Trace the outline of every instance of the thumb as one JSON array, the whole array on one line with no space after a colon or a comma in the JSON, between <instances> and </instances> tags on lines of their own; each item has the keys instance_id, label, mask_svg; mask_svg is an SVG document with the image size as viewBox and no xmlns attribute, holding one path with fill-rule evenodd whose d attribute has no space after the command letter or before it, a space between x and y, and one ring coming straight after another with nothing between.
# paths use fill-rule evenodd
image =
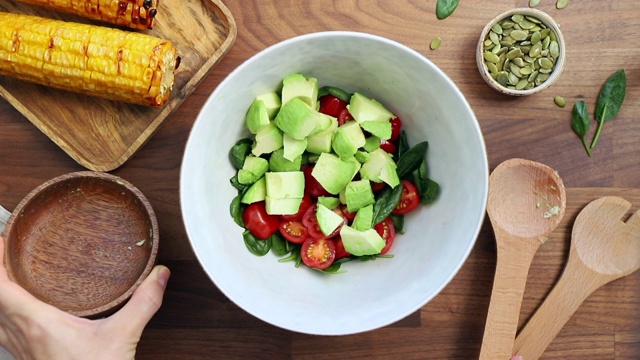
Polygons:
<instances>
[{"instance_id":1,"label":"thumb","mask_svg":"<svg viewBox=\"0 0 640 360\"><path fill-rule=\"evenodd\" d=\"M117 312L108 319L110 324L121 331L125 331L130 334L139 337L147 324L161 306L163 297L170 274L169 269L162 265L157 265L134 292L130 300Z\"/></svg>"}]
</instances>

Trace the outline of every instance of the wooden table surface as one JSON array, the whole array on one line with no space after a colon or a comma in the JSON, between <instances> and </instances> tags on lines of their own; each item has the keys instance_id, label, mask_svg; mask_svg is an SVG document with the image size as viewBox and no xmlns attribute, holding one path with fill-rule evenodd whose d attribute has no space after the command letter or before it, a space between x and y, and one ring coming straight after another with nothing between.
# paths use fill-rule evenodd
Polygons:
<instances>
[{"instance_id":1,"label":"wooden table surface","mask_svg":"<svg viewBox=\"0 0 640 360\"><path fill-rule=\"evenodd\" d=\"M476 68L474 48L483 24L501 12L528 4L527 0L495 1L484 0L462 1L452 17L437 21L435 14L436 0L345 0L323 1L263 0L225 0L238 25L237 41L230 51L147 144L129 162L113 172L142 189L157 213L161 231L160 262L170 267L173 273L162 308L147 327L139 346L138 359L328 359L332 358L471 359L478 357L495 267L495 243L488 219L467 262L442 293L416 313L388 327L361 334L339 337L319 337L288 332L265 323L244 312L223 295L203 273L187 241L179 204L179 172L184 146L195 118L210 93L238 65L266 47L296 35L325 30L349 30L367 32L397 40L423 54L445 71L466 95L484 132L491 169L508 158L519 157L540 161L558 170L576 204L600 194L628 195L635 199L634 210L640 205L640 43L640 0L616 1L586 0L572 1L566 9L556 10L554 0L543 0L538 8L548 12L560 22L568 46L566 69L556 85L542 93L524 98L510 98L492 91L482 80ZM588 298L544 354L543 359L640 359L640 272L604 286ZM0 203L11 211L30 190L54 176L83 169L9 104L0 99ZM624 67L628 80L626 100L618 116L606 124L592 158L588 157L570 126L571 108L576 101L585 99L592 114L600 87L612 72ZM530 316L558 278L567 258L571 216L541 249L532 264L521 312L520 325ZM443 43L436 51L429 50L429 42L438 35ZM566 108L557 107L552 100L558 94L567 100Z\"/></svg>"}]
</instances>

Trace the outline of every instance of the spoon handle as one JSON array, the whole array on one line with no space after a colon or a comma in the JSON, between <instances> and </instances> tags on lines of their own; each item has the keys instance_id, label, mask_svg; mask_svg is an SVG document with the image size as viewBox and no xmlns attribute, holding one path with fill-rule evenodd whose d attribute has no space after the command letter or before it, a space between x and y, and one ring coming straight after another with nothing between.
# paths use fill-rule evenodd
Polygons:
<instances>
[{"instance_id":1,"label":"spoon handle","mask_svg":"<svg viewBox=\"0 0 640 360\"><path fill-rule=\"evenodd\" d=\"M513 354L520 355L527 360L534 360L540 357L562 328L588 296L601 286L612 280L611 278L596 275L571 253L562 276L539 308L521 331L514 343Z\"/></svg>"},{"instance_id":2,"label":"spoon handle","mask_svg":"<svg viewBox=\"0 0 640 360\"><path fill-rule=\"evenodd\" d=\"M0 207L0 234L3 232L6 225L10 217L11 213L5 209L1 206Z\"/></svg>"},{"instance_id":3,"label":"spoon handle","mask_svg":"<svg viewBox=\"0 0 640 360\"><path fill-rule=\"evenodd\" d=\"M514 340L517 330L519 314L529 269L533 258L541 243L536 240L514 238L510 235L496 231L497 249L498 255L493 287L484 332L479 360L508 360L512 354Z\"/></svg>"}]
</instances>

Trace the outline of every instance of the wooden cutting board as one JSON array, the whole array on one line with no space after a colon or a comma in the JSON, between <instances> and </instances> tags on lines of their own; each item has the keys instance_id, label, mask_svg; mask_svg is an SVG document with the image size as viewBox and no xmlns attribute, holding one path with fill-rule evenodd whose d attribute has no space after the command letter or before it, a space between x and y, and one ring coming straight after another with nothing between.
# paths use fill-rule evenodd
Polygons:
<instances>
[{"instance_id":1,"label":"wooden cutting board","mask_svg":"<svg viewBox=\"0 0 640 360\"><path fill-rule=\"evenodd\" d=\"M160 109L111 101L54 89L0 76L0 94L56 144L82 166L94 171L110 171L119 167L147 142L164 122L193 91L213 67L228 51L235 41L237 33L236 23L230 12L220 0L164 0L159 2L158 12L153 29L146 32L152 35L172 41L181 59L170 100ZM75 22L92 23L89 20L10 0L0 2L0 11L35 15Z\"/></svg>"}]
</instances>

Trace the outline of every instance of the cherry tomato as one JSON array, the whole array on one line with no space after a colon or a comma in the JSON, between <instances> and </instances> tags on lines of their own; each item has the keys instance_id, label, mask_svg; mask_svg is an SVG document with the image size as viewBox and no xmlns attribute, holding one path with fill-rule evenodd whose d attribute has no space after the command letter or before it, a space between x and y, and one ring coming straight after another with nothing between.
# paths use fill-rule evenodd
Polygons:
<instances>
[{"instance_id":1,"label":"cherry tomato","mask_svg":"<svg viewBox=\"0 0 640 360\"><path fill-rule=\"evenodd\" d=\"M341 211L343 216L349 221L353 221L356 215L355 211L354 213L349 212L346 204L341 204L339 207Z\"/></svg>"},{"instance_id":2,"label":"cherry tomato","mask_svg":"<svg viewBox=\"0 0 640 360\"><path fill-rule=\"evenodd\" d=\"M396 207L392 212L394 214L404 214L408 213L417 208L420 202L420 196L415 185L407 180L402 180L402 185L403 187L401 199Z\"/></svg>"},{"instance_id":3,"label":"cherry tomato","mask_svg":"<svg viewBox=\"0 0 640 360\"><path fill-rule=\"evenodd\" d=\"M337 237L333 239L335 246L335 252L336 250L335 256L335 260L337 260L343 258L349 257L351 254L345 250L344 245L340 236L337 236Z\"/></svg>"},{"instance_id":4,"label":"cherry tomato","mask_svg":"<svg viewBox=\"0 0 640 360\"><path fill-rule=\"evenodd\" d=\"M337 235L341 229L342 226L338 226L331 234L325 235L322 231L319 225L316 214L317 209L317 205L313 204L307 211L303 217L302 224L307 228L309 236L317 239L324 238L331 238ZM334 209L333 211L342 216L344 220L343 225L347 223L347 217L342 213L339 208Z\"/></svg>"},{"instance_id":5,"label":"cherry tomato","mask_svg":"<svg viewBox=\"0 0 640 360\"><path fill-rule=\"evenodd\" d=\"M306 212L308 208L312 205L312 201L309 195L305 194L304 194L298 211L296 214L286 215L280 215L280 219L287 221L300 221Z\"/></svg>"},{"instance_id":6,"label":"cherry tomato","mask_svg":"<svg viewBox=\"0 0 640 360\"><path fill-rule=\"evenodd\" d=\"M373 192L376 192L381 190L385 188L387 184L384 182L375 182L371 181L371 187Z\"/></svg>"},{"instance_id":7,"label":"cherry tomato","mask_svg":"<svg viewBox=\"0 0 640 360\"><path fill-rule=\"evenodd\" d=\"M380 140L380 148L386 152L390 154L394 154L396 151L396 146L393 142L386 140Z\"/></svg>"},{"instance_id":8,"label":"cherry tomato","mask_svg":"<svg viewBox=\"0 0 640 360\"><path fill-rule=\"evenodd\" d=\"M331 265L334 262L336 253L335 245L333 241L325 238L317 239L310 237L306 239L301 248L301 257L303 262L310 267L320 269L325 269Z\"/></svg>"},{"instance_id":9,"label":"cherry tomato","mask_svg":"<svg viewBox=\"0 0 640 360\"><path fill-rule=\"evenodd\" d=\"M255 236L261 239L265 240L278 230L280 222L278 216L267 214L264 201L253 203L247 206L243 213L243 221L247 230L248 230Z\"/></svg>"},{"instance_id":10,"label":"cherry tomato","mask_svg":"<svg viewBox=\"0 0 640 360\"><path fill-rule=\"evenodd\" d=\"M320 103L319 112L328 115L338 118L342 110L346 109L347 103L344 101L332 95L328 94L323 96L319 99Z\"/></svg>"},{"instance_id":11,"label":"cherry tomato","mask_svg":"<svg viewBox=\"0 0 640 360\"><path fill-rule=\"evenodd\" d=\"M308 236L308 231L306 227L299 221L286 220L281 222L279 226L279 230L283 237L289 241L296 244L301 244L305 241Z\"/></svg>"},{"instance_id":12,"label":"cherry tomato","mask_svg":"<svg viewBox=\"0 0 640 360\"><path fill-rule=\"evenodd\" d=\"M393 243L395 239L395 227L393 222L391 218L387 217L381 222L375 225L374 228L383 239L385 240L386 244L382 250L381 250L380 254L384 254L388 252Z\"/></svg>"},{"instance_id":13,"label":"cherry tomato","mask_svg":"<svg viewBox=\"0 0 640 360\"><path fill-rule=\"evenodd\" d=\"M402 122L400 118L396 117L397 118L393 118L390 120L392 127L392 132L391 137L388 141L392 142L396 141L399 137L401 130L402 126Z\"/></svg>"},{"instance_id":14,"label":"cherry tomato","mask_svg":"<svg viewBox=\"0 0 640 360\"><path fill-rule=\"evenodd\" d=\"M306 193L313 197L330 196L331 194L322 187L322 186L311 174L314 166L308 166L303 171L305 179L305 193Z\"/></svg>"},{"instance_id":15,"label":"cherry tomato","mask_svg":"<svg viewBox=\"0 0 640 360\"><path fill-rule=\"evenodd\" d=\"M342 110L337 117L338 119L338 125L340 126L348 122L349 121L354 119L353 117L348 110L346 108Z\"/></svg>"}]
</instances>

